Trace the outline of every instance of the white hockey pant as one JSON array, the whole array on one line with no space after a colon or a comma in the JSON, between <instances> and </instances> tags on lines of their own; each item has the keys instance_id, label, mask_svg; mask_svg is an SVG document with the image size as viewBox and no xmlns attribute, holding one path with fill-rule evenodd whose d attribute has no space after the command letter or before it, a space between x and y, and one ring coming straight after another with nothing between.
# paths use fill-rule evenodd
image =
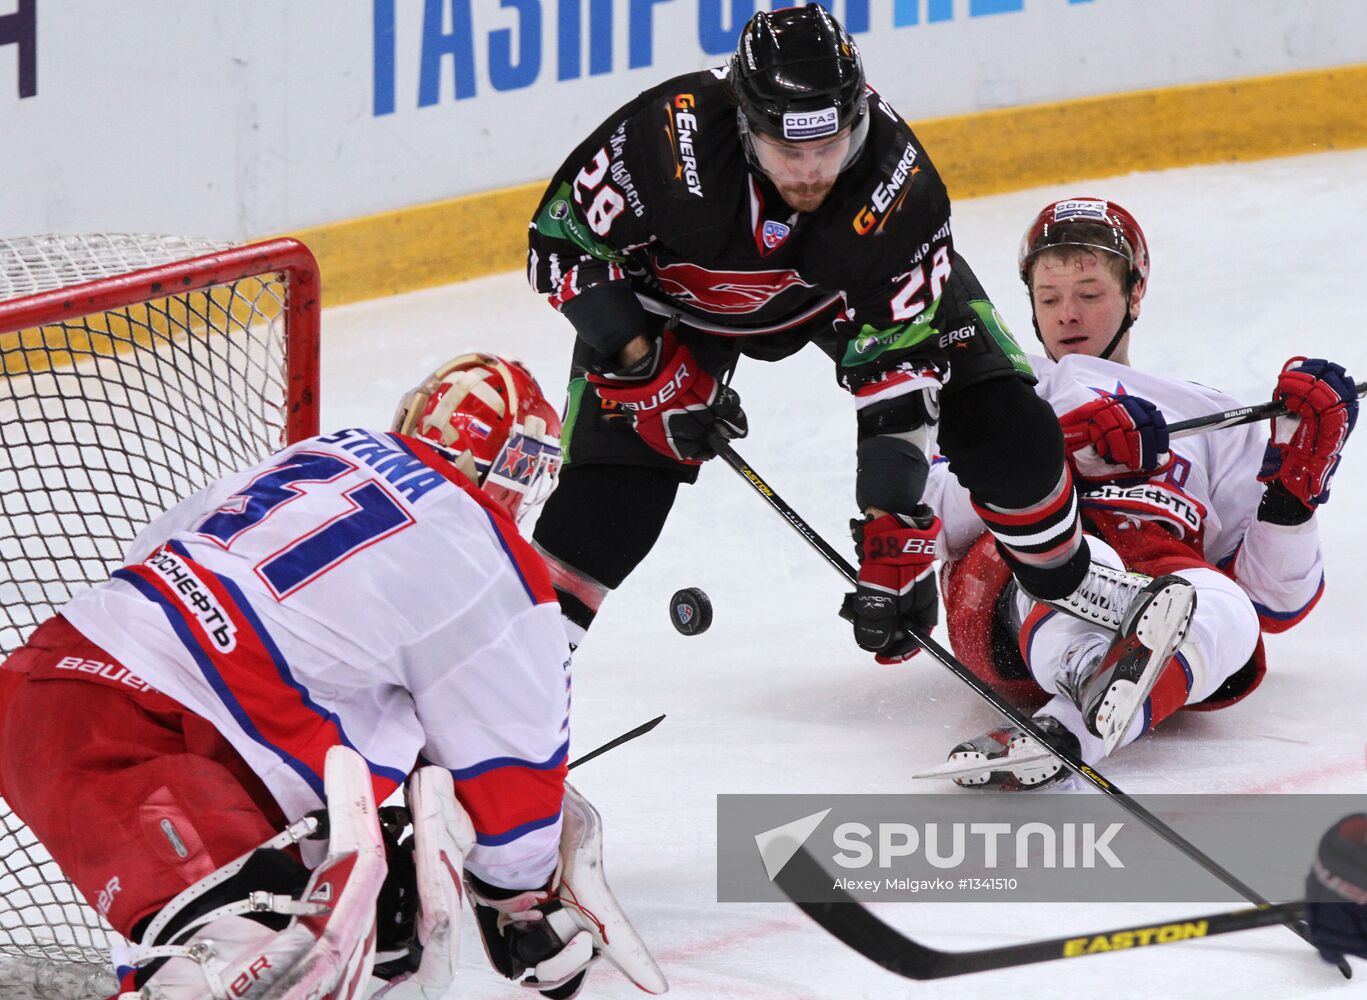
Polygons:
<instances>
[{"instance_id":1,"label":"white hockey pant","mask_svg":"<svg viewBox=\"0 0 1367 1000\"><path fill-rule=\"evenodd\" d=\"M1250 599L1234 581L1213 568L1192 568L1174 573L1196 586L1197 606L1189 632L1177 655L1190 671L1190 690L1185 703L1197 703L1215 692L1223 682L1245 665L1256 647L1261 627ZM1026 645L1026 663L1037 683L1054 697L1037 714L1053 715L1081 740L1083 760L1093 764L1105 757L1103 742L1088 731L1078 708L1058 685L1107 650L1113 636L1111 631L1056 611L1034 629ZM1116 551L1103 540L1088 536L1093 561L1119 569L1125 569ZM1017 610L1022 621L1037 605L1025 592L1017 592ZM1119 745L1130 744L1143 733L1144 717L1139 715Z\"/></svg>"}]
</instances>

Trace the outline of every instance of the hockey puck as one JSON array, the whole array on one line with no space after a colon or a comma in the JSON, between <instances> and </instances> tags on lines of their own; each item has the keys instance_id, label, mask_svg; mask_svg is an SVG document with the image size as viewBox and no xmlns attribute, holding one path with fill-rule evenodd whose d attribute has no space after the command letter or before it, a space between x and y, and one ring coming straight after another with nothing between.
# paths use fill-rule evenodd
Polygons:
<instances>
[{"instance_id":1,"label":"hockey puck","mask_svg":"<svg viewBox=\"0 0 1367 1000\"><path fill-rule=\"evenodd\" d=\"M686 636L698 635L707 630L712 623L713 613L710 600L701 589L694 587L680 589L672 597L670 603L670 616L671 622L677 631Z\"/></svg>"}]
</instances>

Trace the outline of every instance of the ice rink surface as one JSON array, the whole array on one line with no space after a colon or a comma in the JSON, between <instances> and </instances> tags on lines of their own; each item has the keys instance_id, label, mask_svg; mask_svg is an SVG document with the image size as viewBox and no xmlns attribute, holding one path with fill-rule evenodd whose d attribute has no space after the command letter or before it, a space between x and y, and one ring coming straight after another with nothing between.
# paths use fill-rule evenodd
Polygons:
<instances>
[{"instance_id":1,"label":"ice rink surface","mask_svg":"<svg viewBox=\"0 0 1367 1000\"><path fill-rule=\"evenodd\" d=\"M879 667L853 644L848 625L835 616L844 586L827 565L727 467L715 461L681 497L653 555L609 600L576 659L572 757L661 712L669 717L655 732L588 765L573 777L605 816L609 881L671 980L671 996L751 999L1041 996L1266 998L1367 996L1367 963L1349 984L1283 928L928 983L904 981L850 952L791 906L715 902L716 796L720 793L881 793L953 790L909 775L941 760L954 743L992 727L995 713L954 677L920 657L901 667ZM1136 364L1219 387L1250 403L1266 400L1282 363L1291 355L1327 356L1367 379L1367 345L1359 303L1367 272L1367 151L1145 174L959 202L954 215L956 242L1023 345L1034 345L1027 300L1014 268L1019 235L1046 201L1076 195L1107 197L1127 207L1146 229L1153 260L1150 287L1130 350ZM1367 621L1367 431L1358 430L1321 519L1329 582L1322 603L1296 630L1267 638L1270 672L1255 695L1225 712L1182 715L1102 766L1126 792L1367 792ZM563 402L571 329L516 273L330 311L324 318L323 427L385 424L400 393L447 356L474 348L516 354L528 362L555 403ZM777 365L745 361L735 380L753 429L737 450L826 538L844 550L853 503L854 410L823 355L811 348ZM1030 905L1006 903L883 904L878 915L926 944L955 951L1190 916L1226 907L1195 904ZM667 599L681 586L700 586L713 598L716 622L707 634L685 639L667 622ZM457 997L490 998L524 995L492 973L467 925ZM616 970L600 965L588 980L586 998L641 996ZM1309 861L1314 845L1289 844Z\"/></svg>"}]
</instances>

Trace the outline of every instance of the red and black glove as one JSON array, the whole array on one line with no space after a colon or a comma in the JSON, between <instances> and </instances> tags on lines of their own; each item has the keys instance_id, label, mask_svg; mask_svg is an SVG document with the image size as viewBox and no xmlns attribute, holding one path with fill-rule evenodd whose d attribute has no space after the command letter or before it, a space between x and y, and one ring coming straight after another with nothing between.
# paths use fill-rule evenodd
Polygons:
<instances>
[{"instance_id":1,"label":"red and black glove","mask_svg":"<svg viewBox=\"0 0 1367 1000\"><path fill-rule=\"evenodd\" d=\"M699 366L688 347L677 343L673 333L666 331L645 359L621 371L587 375L602 399L616 402L632 414L635 431L655 451L682 464L695 465L715 456L707 437L717 431L727 439L744 438L749 428L737 393Z\"/></svg>"},{"instance_id":2,"label":"red and black glove","mask_svg":"<svg viewBox=\"0 0 1367 1000\"><path fill-rule=\"evenodd\" d=\"M1306 884L1306 914L1310 939L1325 960L1338 965L1346 954L1367 958L1367 814L1356 814L1344 818L1324 834Z\"/></svg>"},{"instance_id":3,"label":"red and black glove","mask_svg":"<svg viewBox=\"0 0 1367 1000\"><path fill-rule=\"evenodd\" d=\"M1359 407L1356 387L1342 366L1324 360L1296 357L1288 361L1280 375L1272 397L1287 406L1288 414L1273 418L1271 438L1266 448L1258 480L1270 484L1278 484L1308 508L1314 508L1328 500L1332 477L1339 464L1341 451L1356 422Z\"/></svg>"},{"instance_id":4,"label":"red and black glove","mask_svg":"<svg viewBox=\"0 0 1367 1000\"><path fill-rule=\"evenodd\" d=\"M934 567L941 524L929 507L921 504L912 515L889 514L850 521L859 556L859 570L855 593L846 595L840 614L853 623L855 640L861 648L874 652L879 663L894 663L909 659L921 646L907 631L907 625L928 632L937 623L938 609Z\"/></svg>"},{"instance_id":5,"label":"red and black glove","mask_svg":"<svg viewBox=\"0 0 1367 1000\"><path fill-rule=\"evenodd\" d=\"M1166 419L1153 403L1136 395L1102 396L1059 417L1067 452L1079 478L1092 481L1145 478L1166 470L1172 463Z\"/></svg>"}]
</instances>

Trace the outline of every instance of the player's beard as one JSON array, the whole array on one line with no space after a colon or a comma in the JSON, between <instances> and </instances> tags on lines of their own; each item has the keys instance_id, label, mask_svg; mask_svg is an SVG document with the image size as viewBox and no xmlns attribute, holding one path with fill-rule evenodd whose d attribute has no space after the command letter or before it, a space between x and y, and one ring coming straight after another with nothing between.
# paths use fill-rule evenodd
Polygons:
<instances>
[{"instance_id":1,"label":"player's beard","mask_svg":"<svg viewBox=\"0 0 1367 1000\"><path fill-rule=\"evenodd\" d=\"M780 195L788 206L799 212L808 213L816 211L824 201L834 186L836 177L816 183L787 184L775 183Z\"/></svg>"}]
</instances>

